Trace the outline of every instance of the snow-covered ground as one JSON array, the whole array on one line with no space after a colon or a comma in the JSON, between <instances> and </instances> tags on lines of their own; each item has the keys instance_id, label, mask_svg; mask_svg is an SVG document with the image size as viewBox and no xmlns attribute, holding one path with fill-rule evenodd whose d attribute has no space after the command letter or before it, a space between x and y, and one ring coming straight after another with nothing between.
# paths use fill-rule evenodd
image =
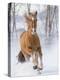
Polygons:
<instances>
[{"instance_id":1,"label":"snow-covered ground","mask_svg":"<svg viewBox=\"0 0 60 80\"><path fill-rule=\"evenodd\" d=\"M43 70L41 74L36 70L33 69L33 65L31 61L23 63L22 64L17 61L17 57L16 57L20 50L19 45L19 37L21 34L21 32L25 31L22 29L16 32L11 33L11 75L12 77L19 76L33 76L48 75L53 75L58 74L58 40L57 36L49 37L51 38L46 39L45 36L41 35L39 31L38 34L40 38L41 42L41 43L43 54Z\"/></svg>"}]
</instances>

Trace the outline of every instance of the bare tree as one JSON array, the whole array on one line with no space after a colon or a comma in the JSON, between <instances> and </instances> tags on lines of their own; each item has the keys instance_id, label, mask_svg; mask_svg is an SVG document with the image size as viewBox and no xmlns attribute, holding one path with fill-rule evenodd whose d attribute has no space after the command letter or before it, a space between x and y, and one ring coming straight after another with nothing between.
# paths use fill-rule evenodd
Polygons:
<instances>
[{"instance_id":1,"label":"bare tree","mask_svg":"<svg viewBox=\"0 0 60 80\"><path fill-rule=\"evenodd\" d=\"M46 13L47 11L46 20L46 24L45 28L46 36L48 36L48 27L49 23L50 19L49 21L50 17L50 7L51 6L47 5L47 9Z\"/></svg>"},{"instance_id":2,"label":"bare tree","mask_svg":"<svg viewBox=\"0 0 60 80\"><path fill-rule=\"evenodd\" d=\"M28 12L29 15L30 11L31 4L27 4Z\"/></svg>"},{"instance_id":3,"label":"bare tree","mask_svg":"<svg viewBox=\"0 0 60 80\"><path fill-rule=\"evenodd\" d=\"M57 11L56 13L57 6L53 6L47 5L47 9L46 13L47 11L46 20L46 24L45 28L46 36L50 36L52 29L52 25L56 23L57 25L57 21L54 21L57 19L56 15ZM55 27L56 26L53 26L53 30Z\"/></svg>"},{"instance_id":4,"label":"bare tree","mask_svg":"<svg viewBox=\"0 0 60 80\"><path fill-rule=\"evenodd\" d=\"M54 26L53 27L53 31L54 33L54 28L56 28L57 35L58 33L58 24L57 26L58 22L58 7L56 6L54 7L54 11L53 20L52 21Z\"/></svg>"}]
</instances>

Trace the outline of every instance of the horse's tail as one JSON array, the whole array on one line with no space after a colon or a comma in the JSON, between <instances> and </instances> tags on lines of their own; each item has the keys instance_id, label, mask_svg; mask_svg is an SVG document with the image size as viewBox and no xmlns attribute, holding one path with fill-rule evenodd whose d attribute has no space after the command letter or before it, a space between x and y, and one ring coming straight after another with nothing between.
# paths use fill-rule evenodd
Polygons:
<instances>
[{"instance_id":1,"label":"horse's tail","mask_svg":"<svg viewBox=\"0 0 60 80\"><path fill-rule=\"evenodd\" d=\"M25 58L22 52L23 51L20 51L17 57L18 57L18 61L22 63L25 62Z\"/></svg>"}]
</instances>

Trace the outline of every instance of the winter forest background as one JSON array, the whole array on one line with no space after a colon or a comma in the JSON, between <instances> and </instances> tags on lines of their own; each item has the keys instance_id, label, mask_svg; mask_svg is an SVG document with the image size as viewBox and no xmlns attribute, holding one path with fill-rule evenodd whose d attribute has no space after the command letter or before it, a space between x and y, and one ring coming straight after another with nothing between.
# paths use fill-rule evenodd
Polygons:
<instances>
[{"instance_id":1,"label":"winter forest background","mask_svg":"<svg viewBox=\"0 0 60 80\"><path fill-rule=\"evenodd\" d=\"M9 19L8 24L8 32L11 34L9 35L8 36L10 44L9 42L9 44L11 47L10 51L11 53L11 76L31 76L42 75L57 74L58 72L58 31L59 33L58 26L59 28L58 20L58 16L59 18L58 13L59 13L58 10L58 6L54 5L45 5L35 4L31 4L15 3L9 3L8 6L8 21ZM38 15L37 13L37 32L39 36L40 40L41 38L41 43L43 54L43 62L44 68L41 74L38 73L38 71L33 70L32 66L33 66L31 62L27 62L22 64L18 62L16 57L18 54L20 50L19 43L19 38L22 32L26 30L27 28L27 27L24 16L25 12L27 15L30 11L31 12L33 11L37 11Z\"/></svg>"}]
</instances>

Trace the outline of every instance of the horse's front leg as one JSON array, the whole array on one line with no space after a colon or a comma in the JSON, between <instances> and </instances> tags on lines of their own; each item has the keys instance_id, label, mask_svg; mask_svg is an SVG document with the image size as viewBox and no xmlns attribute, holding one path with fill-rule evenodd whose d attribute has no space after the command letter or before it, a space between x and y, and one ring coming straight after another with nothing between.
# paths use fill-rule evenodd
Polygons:
<instances>
[{"instance_id":1,"label":"horse's front leg","mask_svg":"<svg viewBox=\"0 0 60 80\"><path fill-rule=\"evenodd\" d=\"M39 56L38 54L38 70L42 70L43 68L43 63L42 56L42 52L40 48L38 51Z\"/></svg>"},{"instance_id":2,"label":"horse's front leg","mask_svg":"<svg viewBox=\"0 0 60 80\"><path fill-rule=\"evenodd\" d=\"M37 69L38 63L38 54L35 52L33 52L32 55L32 57L33 69Z\"/></svg>"}]
</instances>

